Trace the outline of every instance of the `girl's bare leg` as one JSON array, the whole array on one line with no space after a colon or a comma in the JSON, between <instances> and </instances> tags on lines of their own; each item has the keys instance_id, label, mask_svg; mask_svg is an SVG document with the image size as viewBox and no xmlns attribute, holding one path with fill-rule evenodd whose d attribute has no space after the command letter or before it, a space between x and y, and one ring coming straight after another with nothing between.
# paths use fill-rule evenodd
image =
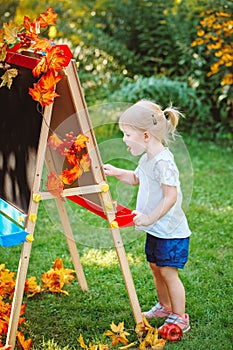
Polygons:
<instances>
[{"instance_id":1,"label":"girl's bare leg","mask_svg":"<svg viewBox=\"0 0 233 350\"><path fill-rule=\"evenodd\" d=\"M153 275L157 293L159 302L163 304L164 306L171 307L173 313L180 314L183 318L185 313L185 292L184 287L178 275L178 269L169 266L163 267L159 267L154 263L150 263L150 267Z\"/></svg>"},{"instance_id":2,"label":"girl's bare leg","mask_svg":"<svg viewBox=\"0 0 233 350\"><path fill-rule=\"evenodd\" d=\"M178 270L179 269L167 266L165 267L161 267L159 268L160 272L160 274L166 286L170 301L172 310L172 312L184 317L185 311L185 292L183 284L180 279L178 274Z\"/></svg>"},{"instance_id":3,"label":"girl's bare leg","mask_svg":"<svg viewBox=\"0 0 233 350\"><path fill-rule=\"evenodd\" d=\"M162 276L160 272L160 268L155 265L157 264L153 263L148 263L150 264L150 268L152 272L156 289L159 302L165 306L169 308L171 308L171 303L170 298L167 287L166 283L164 281Z\"/></svg>"}]
</instances>

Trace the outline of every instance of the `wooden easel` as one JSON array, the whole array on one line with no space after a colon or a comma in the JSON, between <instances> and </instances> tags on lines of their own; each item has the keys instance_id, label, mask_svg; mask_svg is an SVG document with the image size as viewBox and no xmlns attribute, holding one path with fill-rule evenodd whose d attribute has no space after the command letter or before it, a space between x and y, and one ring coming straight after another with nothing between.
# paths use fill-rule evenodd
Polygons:
<instances>
[{"instance_id":1,"label":"wooden easel","mask_svg":"<svg viewBox=\"0 0 233 350\"><path fill-rule=\"evenodd\" d=\"M116 219L116 210L107 183L103 170L103 166L97 145L85 102L81 89L76 67L75 61L71 60L69 64L64 70L64 76L61 82L58 83L57 90L61 86L61 94L65 88L73 105L74 111L82 132L90 138L87 146L89 155L91 159L92 176L93 180L91 184L65 189L62 196L67 197L83 196L93 194L98 197L109 224L110 229L127 290L136 323L142 322L142 315L126 255L119 228ZM29 220L31 214L37 214L39 203L33 199L35 194L40 194L43 200L54 198L64 231L80 287L84 291L88 290L86 279L82 267L70 224L68 215L63 201L54 197L48 192L40 192L40 189L43 167L45 163L49 172L57 169L51 152L47 146L47 142L49 134L49 127L53 128L53 114L56 107L57 99L54 104L45 107L42 124L37 155L35 175L31 193L29 208L27 218L25 225L25 230L30 234L34 234L36 224L33 220ZM26 277L32 245L31 241L23 243L23 245L19 262L16 284L9 324L6 345L11 345L14 350L19 317L23 296ZM82 118L79 117L79 111L82 111Z\"/></svg>"}]
</instances>

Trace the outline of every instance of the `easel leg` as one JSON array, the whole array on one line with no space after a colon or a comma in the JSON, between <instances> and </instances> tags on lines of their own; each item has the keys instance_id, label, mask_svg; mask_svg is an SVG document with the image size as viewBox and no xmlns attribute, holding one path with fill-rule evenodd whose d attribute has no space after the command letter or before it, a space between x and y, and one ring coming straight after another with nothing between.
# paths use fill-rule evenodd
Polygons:
<instances>
[{"instance_id":1,"label":"easel leg","mask_svg":"<svg viewBox=\"0 0 233 350\"><path fill-rule=\"evenodd\" d=\"M125 283L129 297L134 316L136 323L144 322L143 321L143 320L140 306L136 292L130 269L128 263L127 257L126 254L120 233L119 229L117 228L115 229L111 229L113 239L121 268Z\"/></svg>"},{"instance_id":2,"label":"easel leg","mask_svg":"<svg viewBox=\"0 0 233 350\"><path fill-rule=\"evenodd\" d=\"M10 318L8 327L8 331L7 335L6 344L12 346L12 350L14 349L15 345L16 336L20 314L24 291L25 282L27 273L30 255L32 243L25 242L23 245L21 255L19 262L18 270L15 289Z\"/></svg>"},{"instance_id":3,"label":"easel leg","mask_svg":"<svg viewBox=\"0 0 233 350\"><path fill-rule=\"evenodd\" d=\"M58 211L63 227L64 232L69 249L72 259L73 263L80 286L83 291L87 291L88 287L85 276L80 259L75 240L73 234L72 230L67 213L64 202L58 199L55 199Z\"/></svg>"}]
</instances>

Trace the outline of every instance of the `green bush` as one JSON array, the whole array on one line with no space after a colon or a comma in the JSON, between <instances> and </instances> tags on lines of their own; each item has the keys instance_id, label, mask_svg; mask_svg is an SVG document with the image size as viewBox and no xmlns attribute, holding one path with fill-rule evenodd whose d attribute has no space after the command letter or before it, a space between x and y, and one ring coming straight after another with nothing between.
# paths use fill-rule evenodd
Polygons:
<instances>
[{"instance_id":1,"label":"green bush","mask_svg":"<svg viewBox=\"0 0 233 350\"><path fill-rule=\"evenodd\" d=\"M211 118L211 104L206 98L204 92L202 95L193 88L189 86L186 82L182 82L168 79L167 77L158 77L154 76L147 78L139 76L137 80L133 81L132 80L124 82L121 89L114 92L109 98L109 100L117 102L130 102L134 103L141 99L150 99L157 103L164 109L170 104L178 108L186 117L181 123L180 128L185 131L189 130L194 134L203 134L207 133L208 125L211 127L213 122Z\"/></svg>"}]
</instances>

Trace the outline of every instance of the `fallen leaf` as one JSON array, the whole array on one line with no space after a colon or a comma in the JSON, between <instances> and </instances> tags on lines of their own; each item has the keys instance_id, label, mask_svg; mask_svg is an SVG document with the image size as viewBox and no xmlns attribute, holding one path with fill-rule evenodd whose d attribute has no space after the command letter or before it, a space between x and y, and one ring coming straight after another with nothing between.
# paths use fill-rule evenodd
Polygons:
<instances>
[{"instance_id":1,"label":"fallen leaf","mask_svg":"<svg viewBox=\"0 0 233 350\"><path fill-rule=\"evenodd\" d=\"M17 332L17 338L23 350L30 350L32 346L32 339L25 340L25 338L23 334L24 333L22 333L18 331Z\"/></svg>"},{"instance_id":2,"label":"fallen leaf","mask_svg":"<svg viewBox=\"0 0 233 350\"><path fill-rule=\"evenodd\" d=\"M103 334L106 336L110 336L112 340L112 346L114 346L120 343L122 343L126 345L129 343L128 339L125 337L130 334L124 330L124 322L120 322L117 326L113 321L110 326L112 331L108 330Z\"/></svg>"},{"instance_id":3,"label":"fallen leaf","mask_svg":"<svg viewBox=\"0 0 233 350\"><path fill-rule=\"evenodd\" d=\"M62 287L63 289L64 284L68 284L74 279L74 275L73 274L75 271L71 269L67 269L63 267L63 265L62 261L59 257L55 262L53 266L53 268L41 275L41 279L45 288L54 293L63 293L67 295L68 295L68 292L63 290Z\"/></svg>"},{"instance_id":4,"label":"fallen leaf","mask_svg":"<svg viewBox=\"0 0 233 350\"><path fill-rule=\"evenodd\" d=\"M83 349L88 349L88 347L85 343L82 335L81 333L78 339L78 341L80 345Z\"/></svg>"},{"instance_id":5,"label":"fallen leaf","mask_svg":"<svg viewBox=\"0 0 233 350\"><path fill-rule=\"evenodd\" d=\"M29 298L32 297L36 294L38 294L42 292L44 290L37 284L36 279L36 277L32 276L34 277L27 278L25 282L25 285L24 290L27 294L28 299Z\"/></svg>"}]
</instances>

